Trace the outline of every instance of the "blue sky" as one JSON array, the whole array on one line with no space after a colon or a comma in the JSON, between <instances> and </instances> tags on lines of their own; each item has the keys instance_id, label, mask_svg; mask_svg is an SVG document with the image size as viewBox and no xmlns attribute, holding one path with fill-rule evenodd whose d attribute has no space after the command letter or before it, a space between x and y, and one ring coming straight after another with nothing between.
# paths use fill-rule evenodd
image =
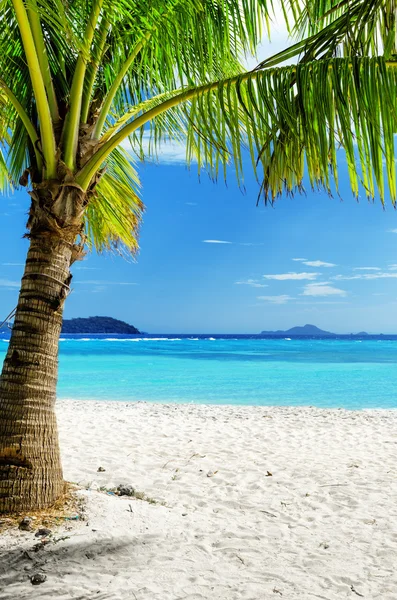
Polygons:
<instances>
[{"instance_id":1,"label":"blue sky","mask_svg":"<svg viewBox=\"0 0 397 600\"><path fill-rule=\"evenodd\" d=\"M384 211L379 201L371 205L364 199L358 203L352 198L347 183L341 183L341 199L328 197L325 193L307 191L306 195L280 199L273 207L256 206L257 186L248 168L245 195L238 188L231 174L227 188L222 181L215 185L203 174L200 183L194 170L189 173L172 151L169 156L166 150L160 165L147 165L142 168L143 196L147 209L141 232L141 250L136 262L109 255L89 255L85 261L74 266L73 292L66 303L65 317L108 315L123 319L148 332L257 332L311 323L325 329L341 333L360 331L397 333L397 213L389 203ZM0 313L5 316L15 305L27 244L22 238L28 205L27 192L18 192L11 198L1 198L2 243L0 250ZM347 180L342 163L342 182Z\"/></svg>"},{"instance_id":2,"label":"blue sky","mask_svg":"<svg viewBox=\"0 0 397 600\"><path fill-rule=\"evenodd\" d=\"M108 315L128 321L144 331L153 333L214 332L253 333L311 323L327 330L343 333L365 330L369 332L397 333L397 213L388 202L384 211L379 201L369 204L364 198L358 203L351 197L342 156L340 198L330 198L324 193L307 190L307 194L278 200L274 207L256 206L257 187L249 167L246 172L246 194L238 189L231 171L227 188L222 181L215 186L203 173L200 183L194 169L189 173L183 165L183 148L166 147L158 165L145 165L140 170L143 186L143 198L147 207L141 233L141 251L135 262L108 255L89 255L85 261L74 266L73 292L66 302L65 317ZM26 190L7 198L0 198L2 241L0 248L0 314L5 316L15 307L28 241L22 238L29 202ZM259 52L258 61L287 45L285 27L273 30L273 45L263 44Z\"/></svg>"}]
</instances>

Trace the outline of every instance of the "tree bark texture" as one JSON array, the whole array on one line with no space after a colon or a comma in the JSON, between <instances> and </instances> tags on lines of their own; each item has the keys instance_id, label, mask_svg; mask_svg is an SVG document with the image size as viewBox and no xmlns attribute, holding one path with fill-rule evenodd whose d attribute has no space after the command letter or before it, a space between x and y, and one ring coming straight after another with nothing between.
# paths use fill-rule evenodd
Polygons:
<instances>
[{"instance_id":1,"label":"tree bark texture","mask_svg":"<svg viewBox=\"0 0 397 600\"><path fill-rule=\"evenodd\" d=\"M58 345L62 324L63 304L68 292L71 279L70 270L74 248L72 241L45 232L31 237L13 328L0 380L0 512L18 512L42 508L50 505L62 494L64 487L60 457L56 419L54 412L58 366Z\"/></svg>"}]
</instances>

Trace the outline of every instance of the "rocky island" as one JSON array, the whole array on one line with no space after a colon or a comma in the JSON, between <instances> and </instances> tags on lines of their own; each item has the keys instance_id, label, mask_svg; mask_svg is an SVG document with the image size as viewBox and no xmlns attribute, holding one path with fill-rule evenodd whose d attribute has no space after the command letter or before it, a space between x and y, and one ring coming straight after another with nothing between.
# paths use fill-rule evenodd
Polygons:
<instances>
[{"instance_id":1,"label":"rocky island","mask_svg":"<svg viewBox=\"0 0 397 600\"><path fill-rule=\"evenodd\" d=\"M296 326L287 330L267 331L262 331L261 335L277 336L284 337L304 336L311 337L355 337L365 337L369 335L368 333L363 331L355 334L354 333L346 334L336 334L328 331L322 330L316 326L311 324L307 324L303 326Z\"/></svg>"},{"instance_id":2,"label":"rocky island","mask_svg":"<svg viewBox=\"0 0 397 600\"><path fill-rule=\"evenodd\" d=\"M105 317L95 316L96 317L82 318L76 318L63 321L62 333L67 334L80 334L84 333L107 334L139 334L140 332L137 328L123 321L109 317Z\"/></svg>"},{"instance_id":3,"label":"rocky island","mask_svg":"<svg viewBox=\"0 0 397 600\"><path fill-rule=\"evenodd\" d=\"M273 331L262 331L261 334L263 335L286 336L335 336L336 334L323 330L311 324L307 324L303 326L297 326L289 329L285 331L281 330Z\"/></svg>"}]
</instances>

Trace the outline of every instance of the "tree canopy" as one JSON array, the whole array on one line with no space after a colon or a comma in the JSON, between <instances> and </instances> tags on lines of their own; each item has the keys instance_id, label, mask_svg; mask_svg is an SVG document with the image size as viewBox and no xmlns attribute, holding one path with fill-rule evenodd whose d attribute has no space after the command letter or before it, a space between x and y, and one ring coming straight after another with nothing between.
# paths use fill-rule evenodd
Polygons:
<instances>
[{"instance_id":1,"label":"tree canopy","mask_svg":"<svg viewBox=\"0 0 397 600\"><path fill-rule=\"evenodd\" d=\"M198 170L206 169L213 178L225 173L231 163L238 181L242 184L246 149L265 199L272 201L280 194L299 190L306 171L312 187L338 188L338 147L344 147L352 191L357 196L361 185L369 199L378 193L384 201L386 181L393 204L396 199L394 134L397 130L396 2L384 0L283 0L280 11L296 41L291 47L246 72L244 61L271 30L274 13L271 0L84 0L0 0L0 189L29 184L37 188L55 180L69 182L88 196L83 210L88 243L99 250L125 246L134 253L143 206L139 194L137 161L156 155L159 145L168 139L186 144L186 164L196 161Z\"/></svg>"}]
</instances>

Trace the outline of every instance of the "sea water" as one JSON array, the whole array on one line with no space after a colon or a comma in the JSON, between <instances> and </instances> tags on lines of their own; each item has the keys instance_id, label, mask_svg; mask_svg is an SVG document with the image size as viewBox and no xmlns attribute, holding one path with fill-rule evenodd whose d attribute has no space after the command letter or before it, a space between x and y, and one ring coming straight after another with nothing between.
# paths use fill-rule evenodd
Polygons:
<instances>
[{"instance_id":1,"label":"sea water","mask_svg":"<svg viewBox=\"0 0 397 600\"><path fill-rule=\"evenodd\" d=\"M353 339L285 339L256 336L177 335L157 336L70 335L61 337L58 398L214 404L313 406L353 409L374 408L397 408L397 337ZM4 358L8 336L0 336L0 359Z\"/></svg>"}]
</instances>

